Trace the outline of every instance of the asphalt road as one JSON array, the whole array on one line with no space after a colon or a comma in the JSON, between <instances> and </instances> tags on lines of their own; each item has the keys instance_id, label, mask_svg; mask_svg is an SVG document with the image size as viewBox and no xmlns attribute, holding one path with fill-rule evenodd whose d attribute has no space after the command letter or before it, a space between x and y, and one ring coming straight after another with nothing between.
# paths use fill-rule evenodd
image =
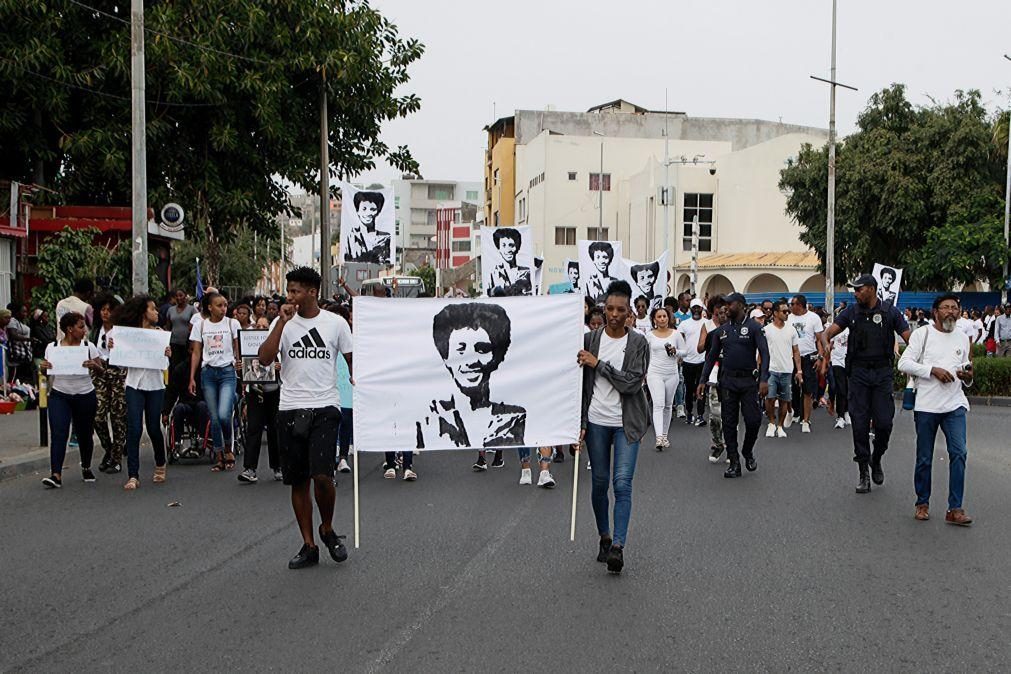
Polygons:
<instances>
[{"instance_id":1,"label":"asphalt road","mask_svg":"<svg viewBox=\"0 0 1011 674\"><path fill-rule=\"evenodd\" d=\"M561 485L554 492L518 485L518 464L511 452L505 469L472 474L470 452L422 455L416 484L382 480L379 455L362 458L362 546L340 567L326 557L317 568L289 572L285 563L300 545L284 486L272 481L239 487L234 474L212 475L205 466L173 467L164 486L150 484L150 455L145 456L146 481L137 493L124 493L119 476L86 486L68 469L62 491L44 491L35 478L23 477L0 484L0 670L308 670L326 667L346 671L807 671L1005 671L1011 656L1011 530L1008 526L1011 418L1005 410L981 408L971 414L966 506L978 522L968 530L943 524L947 482L943 446L938 443L932 521L913 521L913 428L908 413L899 416L891 450L885 459L886 483L867 496L856 495L849 432L832 430L827 416L818 415L811 436L794 427L788 440L759 439L759 472L731 481L706 460L708 431L674 424L671 449L659 455L647 446L640 452L624 574L612 577L595 561L596 543L585 466L580 476L578 541L567 540L573 461L554 468ZM342 477L338 491L337 531L352 531L351 481Z\"/></svg>"}]
</instances>

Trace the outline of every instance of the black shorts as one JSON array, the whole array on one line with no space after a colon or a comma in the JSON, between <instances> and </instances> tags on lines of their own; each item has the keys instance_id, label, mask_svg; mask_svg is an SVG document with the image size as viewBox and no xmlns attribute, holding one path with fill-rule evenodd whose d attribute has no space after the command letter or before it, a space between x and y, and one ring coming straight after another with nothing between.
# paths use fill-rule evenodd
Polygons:
<instances>
[{"instance_id":1,"label":"black shorts","mask_svg":"<svg viewBox=\"0 0 1011 674\"><path fill-rule=\"evenodd\" d=\"M288 485L299 484L316 475L333 476L335 469L340 410L334 406L319 408L278 411L277 419L278 446L279 450L284 484ZM299 431L304 431L305 435L298 435Z\"/></svg>"},{"instance_id":2,"label":"black shorts","mask_svg":"<svg viewBox=\"0 0 1011 674\"><path fill-rule=\"evenodd\" d=\"M803 377L803 393L814 396L817 395L819 378L815 360L814 359L814 354L801 357L801 362Z\"/></svg>"}]
</instances>

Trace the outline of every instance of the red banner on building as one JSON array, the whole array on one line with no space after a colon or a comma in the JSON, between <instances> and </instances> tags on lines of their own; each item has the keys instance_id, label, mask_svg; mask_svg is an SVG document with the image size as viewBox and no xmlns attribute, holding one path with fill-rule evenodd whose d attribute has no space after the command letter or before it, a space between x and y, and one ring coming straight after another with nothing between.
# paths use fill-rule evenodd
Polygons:
<instances>
[{"instance_id":1,"label":"red banner on building","mask_svg":"<svg viewBox=\"0 0 1011 674\"><path fill-rule=\"evenodd\" d=\"M451 267L450 263L451 241L451 228L454 221L456 208L436 208L436 267L440 269L447 269Z\"/></svg>"}]
</instances>

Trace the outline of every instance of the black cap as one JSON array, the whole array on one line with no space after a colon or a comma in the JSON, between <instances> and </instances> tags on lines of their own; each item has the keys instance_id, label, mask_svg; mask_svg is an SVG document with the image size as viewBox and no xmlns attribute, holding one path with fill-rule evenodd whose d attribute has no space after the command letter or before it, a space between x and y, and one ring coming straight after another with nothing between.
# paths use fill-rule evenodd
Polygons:
<instances>
[{"instance_id":1,"label":"black cap","mask_svg":"<svg viewBox=\"0 0 1011 674\"><path fill-rule=\"evenodd\" d=\"M728 305L736 301L738 301L745 305L747 304L747 300L743 294L736 292L726 295L725 299Z\"/></svg>"},{"instance_id":2,"label":"black cap","mask_svg":"<svg viewBox=\"0 0 1011 674\"><path fill-rule=\"evenodd\" d=\"M858 289L864 286L870 285L876 288L878 287L878 283L874 276L870 274L863 274L847 284L848 287L852 289Z\"/></svg>"}]
</instances>

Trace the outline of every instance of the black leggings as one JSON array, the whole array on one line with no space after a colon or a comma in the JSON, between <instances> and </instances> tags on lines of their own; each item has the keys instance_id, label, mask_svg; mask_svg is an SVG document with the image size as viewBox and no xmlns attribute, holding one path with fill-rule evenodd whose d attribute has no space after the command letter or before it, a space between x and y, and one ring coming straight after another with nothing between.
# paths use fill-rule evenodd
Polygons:
<instances>
[{"instance_id":1,"label":"black leggings","mask_svg":"<svg viewBox=\"0 0 1011 674\"><path fill-rule=\"evenodd\" d=\"M832 373L833 377L832 388L832 394L834 401L836 417L844 417L848 410L848 376L845 368L841 366L832 366Z\"/></svg>"},{"instance_id":2,"label":"black leggings","mask_svg":"<svg viewBox=\"0 0 1011 674\"><path fill-rule=\"evenodd\" d=\"M705 398L696 399L696 391L703 373L704 367L704 363L693 364L685 362L682 366L685 381L686 391L685 402L686 412L689 417L693 416L697 417L703 416L705 404ZM697 411L693 414L692 409L693 401Z\"/></svg>"}]
</instances>

